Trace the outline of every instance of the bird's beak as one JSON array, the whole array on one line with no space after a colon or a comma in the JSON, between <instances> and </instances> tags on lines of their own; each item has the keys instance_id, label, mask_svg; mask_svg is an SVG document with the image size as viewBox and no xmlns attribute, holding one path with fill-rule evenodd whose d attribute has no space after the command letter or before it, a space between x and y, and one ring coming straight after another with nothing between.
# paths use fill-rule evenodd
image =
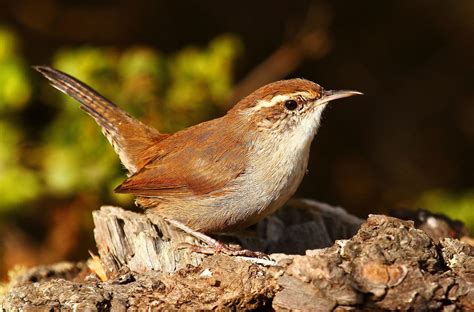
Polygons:
<instances>
[{"instance_id":1,"label":"bird's beak","mask_svg":"<svg viewBox=\"0 0 474 312\"><path fill-rule=\"evenodd\" d=\"M349 90L323 90L322 95L316 102L317 105L324 104L334 100L352 96L355 95L363 95L363 93L357 91Z\"/></svg>"}]
</instances>

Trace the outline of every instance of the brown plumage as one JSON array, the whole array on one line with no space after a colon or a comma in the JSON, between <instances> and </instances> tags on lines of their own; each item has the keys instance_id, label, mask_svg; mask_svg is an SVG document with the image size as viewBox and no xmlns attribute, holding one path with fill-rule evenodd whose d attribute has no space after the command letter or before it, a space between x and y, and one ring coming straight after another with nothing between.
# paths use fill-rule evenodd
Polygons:
<instances>
[{"instance_id":1,"label":"brown plumage","mask_svg":"<svg viewBox=\"0 0 474 312\"><path fill-rule=\"evenodd\" d=\"M274 97L278 95L282 95L300 92L309 92L313 97L317 97L323 89L319 85L311 81L304 79L297 79L282 80L271 83L261 87L239 101L230 111L242 110L243 109L250 108L256 105L257 102L263 100L270 100Z\"/></svg>"},{"instance_id":2,"label":"brown plumage","mask_svg":"<svg viewBox=\"0 0 474 312\"><path fill-rule=\"evenodd\" d=\"M95 119L121 159L131 176L115 190L120 193L131 193L137 197L137 203L151 212L183 223L195 230L206 232L218 232L239 229L254 223L283 205L296 190L306 171L310 144L319 125L321 113L329 100L357 94L353 91L333 92L329 93L313 82L301 79L279 81L262 87L240 101L225 116L187 128L172 135L162 134L138 121L90 88L72 77L46 66L34 67L47 78L53 86L79 101L82 109Z\"/></svg>"},{"instance_id":3,"label":"brown plumage","mask_svg":"<svg viewBox=\"0 0 474 312\"><path fill-rule=\"evenodd\" d=\"M148 163L139 171L119 186L116 191L122 193L131 193L142 196L177 196L182 197L208 194L221 189L230 181L234 179L244 171L247 163L247 154L241 133L227 127L222 123L223 119L216 119L178 132L170 136L170 140L165 140L157 144L155 148L158 152L153 160ZM248 131L243 127L240 131Z\"/></svg>"}]
</instances>

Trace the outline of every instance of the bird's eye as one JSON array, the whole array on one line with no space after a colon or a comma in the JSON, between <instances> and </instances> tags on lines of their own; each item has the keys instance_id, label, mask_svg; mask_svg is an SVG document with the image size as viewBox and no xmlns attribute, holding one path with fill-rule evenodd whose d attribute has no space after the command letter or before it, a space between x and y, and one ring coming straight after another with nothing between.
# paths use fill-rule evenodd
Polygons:
<instances>
[{"instance_id":1,"label":"bird's eye","mask_svg":"<svg viewBox=\"0 0 474 312\"><path fill-rule=\"evenodd\" d=\"M284 105L285 105L285 108L291 111L296 109L298 105L297 101L293 100L287 100Z\"/></svg>"}]
</instances>

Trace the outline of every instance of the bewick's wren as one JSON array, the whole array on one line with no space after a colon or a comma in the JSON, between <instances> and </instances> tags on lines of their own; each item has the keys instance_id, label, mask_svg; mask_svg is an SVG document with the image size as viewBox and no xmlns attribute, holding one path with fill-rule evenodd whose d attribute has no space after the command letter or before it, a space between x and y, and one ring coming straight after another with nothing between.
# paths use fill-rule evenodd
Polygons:
<instances>
[{"instance_id":1,"label":"bewick's wren","mask_svg":"<svg viewBox=\"0 0 474 312\"><path fill-rule=\"evenodd\" d=\"M279 208L294 194L306 171L311 143L320 123L321 114L329 101L362 93L354 91L327 91L315 83L302 79L283 80L266 85L244 98L222 117L198 124L171 135L162 134L138 121L84 84L61 72L46 66L38 66L34 68L44 75L54 87L69 95L81 103L81 107L99 124L129 173L129 178L115 190L120 193L133 193L136 197L136 202L148 211L185 225L195 231L210 233L229 231L244 228L255 223Z\"/></svg>"}]
</instances>

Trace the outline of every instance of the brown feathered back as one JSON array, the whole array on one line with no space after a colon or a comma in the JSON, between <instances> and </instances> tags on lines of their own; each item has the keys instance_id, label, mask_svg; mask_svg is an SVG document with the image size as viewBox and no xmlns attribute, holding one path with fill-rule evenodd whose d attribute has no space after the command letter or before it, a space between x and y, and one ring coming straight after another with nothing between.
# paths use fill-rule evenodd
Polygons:
<instances>
[{"instance_id":1,"label":"brown feathered back","mask_svg":"<svg viewBox=\"0 0 474 312\"><path fill-rule=\"evenodd\" d=\"M235 129L230 129L223 124L224 119L220 118L177 132L153 147L156 158L144 166L144 168L121 184L115 191L121 193L131 193L138 196L185 197L212 193L233 180L245 170L247 159L247 149L242 146L246 144L241 133Z\"/></svg>"}]
</instances>

